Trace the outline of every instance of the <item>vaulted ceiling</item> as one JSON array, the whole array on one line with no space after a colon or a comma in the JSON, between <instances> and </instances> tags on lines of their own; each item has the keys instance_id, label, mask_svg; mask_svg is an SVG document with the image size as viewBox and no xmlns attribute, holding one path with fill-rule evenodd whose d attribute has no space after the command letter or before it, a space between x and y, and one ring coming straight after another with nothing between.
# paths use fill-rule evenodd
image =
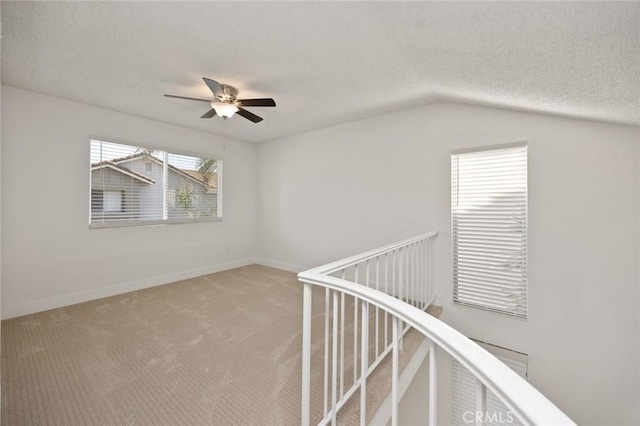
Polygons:
<instances>
[{"instance_id":1,"label":"vaulted ceiling","mask_svg":"<svg viewBox=\"0 0 640 426\"><path fill-rule=\"evenodd\" d=\"M470 3L434 2L14 2L2 2L2 83L245 141L259 142L361 118L383 114L444 99L640 126L640 3L546 2ZM278 108L247 108L266 119L257 125L238 117L227 120L198 118L208 109L207 104L164 98L164 93L207 98L210 93L200 78L204 76L238 87L241 97L274 97Z\"/></svg>"}]
</instances>

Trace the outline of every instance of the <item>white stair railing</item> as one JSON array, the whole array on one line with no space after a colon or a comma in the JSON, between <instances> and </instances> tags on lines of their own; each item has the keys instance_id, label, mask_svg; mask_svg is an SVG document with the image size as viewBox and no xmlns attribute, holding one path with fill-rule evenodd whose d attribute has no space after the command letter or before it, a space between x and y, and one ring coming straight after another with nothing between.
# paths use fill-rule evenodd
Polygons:
<instances>
[{"instance_id":1,"label":"white stair railing","mask_svg":"<svg viewBox=\"0 0 640 426\"><path fill-rule=\"evenodd\" d=\"M360 424L365 426L367 419L367 378L391 352L391 424L396 426L398 421L398 400L399 354L402 348L404 334L411 326L430 340L428 393L424 398L428 401L429 425L434 426L437 421L436 350L443 351L470 371L478 379L477 396L477 419L486 419L486 394L489 389L524 424L574 424L568 417L526 381L482 348L452 328L425 312L434 299L432 280L432 243L438 233L431 232L300 273L298 277L303 284L302 407L302 424L308 426L311 422L311 353L312 299L313 285L324 289L323 411L318 424L336 424L339 411L356 392L360 390Z\"/></svg>"}]
</instances>

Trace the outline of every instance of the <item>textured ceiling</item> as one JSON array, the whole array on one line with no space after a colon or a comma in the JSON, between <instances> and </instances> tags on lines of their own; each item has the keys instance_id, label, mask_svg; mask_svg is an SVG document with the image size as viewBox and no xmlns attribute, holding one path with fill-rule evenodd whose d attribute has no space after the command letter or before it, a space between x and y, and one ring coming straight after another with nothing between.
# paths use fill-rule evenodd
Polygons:
<instances>
[{"instance_id":1,"label":"textured ceiling","mask_svg":"<svg viewBox=\"0 0 640 426\"><path fill-rule=\"evenodd\" d=\"M584 2L555 3L347 2L196 2L2 2L2 79L5 84L248 141L261 141L446 99L628 124L640 125L640 3ZM237 87L242 97L274 97L278 108L249 108L266 119L257 125L239 117L228 120L199 118L207 109L207 104L163 98L164 93L206 98L210 94L201 79L203 75Z\"/></svg>"}]
</instances>

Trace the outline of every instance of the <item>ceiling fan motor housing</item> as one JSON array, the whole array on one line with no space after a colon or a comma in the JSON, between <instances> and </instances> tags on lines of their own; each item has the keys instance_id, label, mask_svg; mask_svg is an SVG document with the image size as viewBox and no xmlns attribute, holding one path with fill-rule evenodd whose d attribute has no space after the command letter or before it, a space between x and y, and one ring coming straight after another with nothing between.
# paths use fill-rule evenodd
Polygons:
<instances>
[{"instance_id":1,"label":"ceiling fan motor housing","mask_svg":"<svg viewBox=\"0 0 640 426\"><path fill-rule=\"evenodd\" d=\"M215 96L217 97L219 101L224 102L231 103L235 102L238 93L237 89L231 86L223 84L220 84L221 88L222 88L223 92L222 94Z\"/></svg>"}]
</instances>

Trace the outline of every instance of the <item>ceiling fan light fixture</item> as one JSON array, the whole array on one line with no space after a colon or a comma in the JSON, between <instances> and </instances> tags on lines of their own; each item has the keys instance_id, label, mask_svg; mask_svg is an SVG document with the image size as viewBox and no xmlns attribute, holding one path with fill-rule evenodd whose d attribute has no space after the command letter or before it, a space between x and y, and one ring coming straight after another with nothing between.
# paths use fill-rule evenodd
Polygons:
<instances>
[{"instance_id":1,"label":"ceiling fan light fixture","mask_svg":"<svg viewBox=\"0 0 640 426\"><path fill-rule=\"evenodd\" d=\"M225 119L231 117L238 111L238 107L232 103L216 102L211 103L212 108L216 111L216 114Z\"/></svg>"}]
</instances>

